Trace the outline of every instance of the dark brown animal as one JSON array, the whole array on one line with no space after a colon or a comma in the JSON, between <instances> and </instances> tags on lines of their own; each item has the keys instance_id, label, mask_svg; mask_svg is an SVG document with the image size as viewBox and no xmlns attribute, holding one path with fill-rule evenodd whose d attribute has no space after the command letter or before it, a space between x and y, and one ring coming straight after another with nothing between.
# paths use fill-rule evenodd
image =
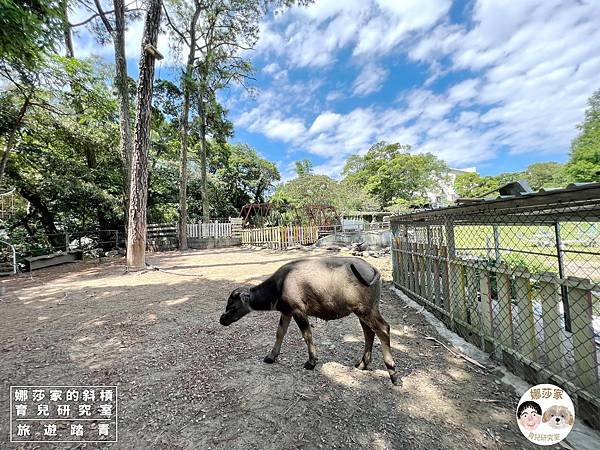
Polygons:
<instances>
[{"instance_id":1,"label":"dark brown animal","mask_svg":"<svg viewBox=\"0 0 600 450\"><path fill-rule=\"evenodd\" d=\"M273 349L263 360L267 363L273 363L280 353L281 345L292 317L300 329L308 348L309 358L303 368L313 370L318 358L307 316L312 316L325 320L339 319L353 313L358 316L364 333L365 343L363 355L356 367L362 370L366 369L371 360L374 337L376 333L382 345L384 361L393 384L400 385L402 380L396 370L390 347L390 327L379 312L380 285L380 274L376 269L360 258L343 257L302 258L284 265L265 281L249 289L238 288L231 293L228 300L225 313L220 317L220 324L227 326L254 310L260 311L277 310L281 315Z\"/></svg>"}]
</instances>

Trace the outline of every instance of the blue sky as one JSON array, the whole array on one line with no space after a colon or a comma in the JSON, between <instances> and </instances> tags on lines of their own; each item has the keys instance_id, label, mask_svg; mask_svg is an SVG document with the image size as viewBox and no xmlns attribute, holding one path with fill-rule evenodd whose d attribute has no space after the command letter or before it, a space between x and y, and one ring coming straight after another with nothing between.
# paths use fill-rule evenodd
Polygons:
<instances>
[{"instance_id":1,"label":"blue sky","mask_svg":"<svg viewBox=\"0 0 600 450\"><path fill-rule=\"evenodd\" d=\"M432 152L456 168L475 166L482 175L519 170L536 161L566 161L571 141L582 119L588 97L600 86L600 1L521 0L513 3L502 0L453 1L449 0L318 0L307 8L293 8L264 19L257 48L249 54L255 66L257 95L252 98L239 88L222 95L235 127L234 141L247 142L267 158L276 161L285 179L293 176L293 161L306 158L313 161L317 172L337 177L348 155L366 152L371 145L380 140L410 144L413 152ZM129 28L127 44L131 73L135 74L142 25L140 21ZM83 55L98 54L110 60L110 48L99 48L84 31L76 39ZM169 56L158 69L164 77L178 60L171 52L165 35L159 41L159 49Z\"/></svg>"}]
</instances>

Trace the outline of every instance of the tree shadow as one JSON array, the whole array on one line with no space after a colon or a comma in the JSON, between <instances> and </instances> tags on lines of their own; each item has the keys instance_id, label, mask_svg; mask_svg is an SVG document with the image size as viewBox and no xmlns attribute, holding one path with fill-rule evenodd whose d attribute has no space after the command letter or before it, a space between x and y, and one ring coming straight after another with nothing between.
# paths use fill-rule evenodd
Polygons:
<instances>
[{"instance_id":1,"label":"tree shadow","mask_svg":"<svg viewBox=\"0 0 600 450\"><path fill-rule=\"evenodd\" d=\"M117 275L113 269L79 278L68 275L45 287L26 286L18 302L0 306L8 322L0 334L3 350L0 377L3 381L0 402L8 402L9 385L61 384L119 385L119 444L85 444L82 448L242 448L246 449L321 448L499 448L510 445L534 449L518 432L512 407L513 393L495 383L492 374L480 374L415 332L414 327L439 338L434 330L421 326L423 320L383 291L382 313L392 327L392 347L397 366L404 376L404 387L393 387L384 366L379 343L376 338L370 371L359 371L352 366L362 356L363 336L358 320L353 316L330 322L311 320L320 360L314 372L301 368L308 355L299 330L292 322L276 364L268 365L261 361L273 344L278 318L277 312L253 313L226 328L217 322L231 290L265 276L265 270L243 272L244 283L216 277L187 277L150 272L138 275ZM475 400L499 392L498 403L483 405ZM85 286L61 294L76 279ZM8 423L8 410L0 411L0 423Z\"/></svg>"}]
</instances>

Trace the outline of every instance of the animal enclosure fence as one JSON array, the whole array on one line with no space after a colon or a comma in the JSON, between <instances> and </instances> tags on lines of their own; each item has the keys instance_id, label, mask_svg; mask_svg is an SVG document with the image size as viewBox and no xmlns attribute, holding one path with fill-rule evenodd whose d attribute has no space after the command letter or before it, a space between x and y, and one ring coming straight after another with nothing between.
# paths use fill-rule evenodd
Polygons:
<instances>
[{"instance_id":1,"label":"animal enclosure fence","mask_svg":"<svg viewBox=\"0 0 600 450\"><path fill-rule=\"evenodd\" d=\"M578 416L600 430L600 184L595 183L554 191L476 202L466 205L419 212L393 217L391 223L393 238L393 276L395 285L433 313L451 329L500 360L512 371L534 384L549 382L561 386L576 400Z\"/></svg>"},{"instance_id":2,"label":"animal enclosure fence","mask_svg":"<svg viewBox=\"0 0 600 450\"><path fill-rule=\"evenodd\" d=\"M291 246L313 244L318 240L319 236L318 226L283 226L281 227L269 227L241 230L240 233L242 244L249 245L265 245L272 248L285 248Z\"/></svg>"}]
</instances>

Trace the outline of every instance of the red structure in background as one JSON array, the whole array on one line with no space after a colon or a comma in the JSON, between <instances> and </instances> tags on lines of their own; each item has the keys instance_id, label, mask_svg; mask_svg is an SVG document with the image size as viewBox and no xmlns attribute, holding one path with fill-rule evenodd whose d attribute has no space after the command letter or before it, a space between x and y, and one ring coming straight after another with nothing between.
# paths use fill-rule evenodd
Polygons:
<instances>
[{"instance_id":1,"label":"red structure in background","mask_svg":"<svg viewBox=\"0 0 600 450\"><path fill-rule=\"evenodd\" d=\"M244 226L248 223L250 218L254 216L258 216L264 218L268 215L270 211L274 209L276 205L269 203L255 203L251 204L247 204L242 207L240 211L240 216L243 220L243 224Z\"/></svg>"}]
</instances>

